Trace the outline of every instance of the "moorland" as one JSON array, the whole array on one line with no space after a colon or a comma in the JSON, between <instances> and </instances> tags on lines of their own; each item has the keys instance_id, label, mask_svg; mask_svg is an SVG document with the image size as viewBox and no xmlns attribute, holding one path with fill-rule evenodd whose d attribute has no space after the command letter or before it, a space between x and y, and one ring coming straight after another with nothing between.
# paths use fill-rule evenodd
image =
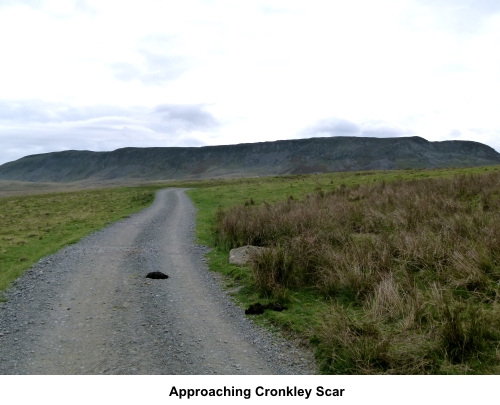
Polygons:
<instances>
[{"instance_id":1,"label":"moorland","mask_svg":"<svg viewBox=\"0 0 500 405\"><path fill-rule=\"evenodd\" d=\"M147 206L153 201L155 190L167 186L192 188L188 193L197 208L197 235L199 243L213 247L208 256L210 269L223 275L227 289L241 306L278 301L289 309L282 312L268 311L254 318L257 323L280 328L282 332L300 340L315 351L321 372L331 374L498 374L500 332L499 287L500 279L500 166L485 166L476 168L366 171L151 183L129 187L103 187L93 190L90 184L81 185L85 189L50 192L50 185L32 195L29 183L27 194L0 198L0 288L4 289L36 261L91 232ZM241 267L227 263L229 248L252 244L270 248L250 265ZM22 193L23 183L15 183L16 193Z\"/></svg>"}]
</instances>

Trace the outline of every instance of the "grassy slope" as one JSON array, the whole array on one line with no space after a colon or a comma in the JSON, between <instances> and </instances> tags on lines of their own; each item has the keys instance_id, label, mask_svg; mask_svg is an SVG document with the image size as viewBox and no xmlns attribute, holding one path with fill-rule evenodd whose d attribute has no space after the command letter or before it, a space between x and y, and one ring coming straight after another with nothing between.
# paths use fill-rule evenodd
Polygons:
<instances>
[{"instance_id":1,"label":"grassy slope","mask_svg":"<svg viewBox=\"0 0 500 405\"><path fill-rule=\"evenodd\" d=\"M179 179L204 178L219 176L255 176L289 173L298 174L331 172L341 170L368 170L396 168L411 168L489 165L500 164L500 155L488 146L476 142L458 141L430 142L418 137L386 138L354 137L320 137L308 139L282 140L273 142L211 146L196 148L123 148L111 152L65 151L29 156L0 166L0 178L28 181L70 182L85 181L101 181L125 179L162 179L166 176Z\"/></svg>"}]
</instances>

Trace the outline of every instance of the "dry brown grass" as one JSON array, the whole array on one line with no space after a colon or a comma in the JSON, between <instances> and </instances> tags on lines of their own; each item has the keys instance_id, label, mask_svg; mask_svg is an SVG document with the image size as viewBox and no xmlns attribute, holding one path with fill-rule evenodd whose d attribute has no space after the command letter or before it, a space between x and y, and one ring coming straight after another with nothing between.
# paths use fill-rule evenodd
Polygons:
<instances>
[{"instance_id":1,"label":"dry brown grass","mask_svg":"<svg viewBox=\"0 0 500 405\"><path fill-rule=\"evenodd\" d=\"M325 316L318 334L323 370L327 372L360 373L491 372L497 366L490 361L498 343L500 262L500 173L491 172L483 175L462 175L446 179L437 179L337 188L329 192L319 192L301 201L291 199L272 205L267 204L238 206L218 214L217 238L219 244L230 248L250 244L270 247L268 252L256 258L253 271L258 288L264 293L285 300L288 289L313 288L331 302L331 312Z\"/></svg>"}]
</instances>

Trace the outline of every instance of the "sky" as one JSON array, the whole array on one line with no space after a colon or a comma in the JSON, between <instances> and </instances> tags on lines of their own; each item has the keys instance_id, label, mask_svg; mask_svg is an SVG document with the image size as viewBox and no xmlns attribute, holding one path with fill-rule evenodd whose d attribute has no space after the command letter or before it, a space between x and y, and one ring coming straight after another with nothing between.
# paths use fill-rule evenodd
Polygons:
<instances>
[{"instance_id":1,"label":"sky","mask_svg":"<svg viewBox=\"0 0 500 405\"><path fill-rule=\"evenodd\" d=\"M103 151L126 147L202 146L244 143L327 136L357 136L380 137L420 136L430 141L459 140L481 141L500 152L500 119L498 98L500 93L500 1L496 0L184 0L0 0L0 164L33 154L73 149Z\"/></svg>"}]
</instances>

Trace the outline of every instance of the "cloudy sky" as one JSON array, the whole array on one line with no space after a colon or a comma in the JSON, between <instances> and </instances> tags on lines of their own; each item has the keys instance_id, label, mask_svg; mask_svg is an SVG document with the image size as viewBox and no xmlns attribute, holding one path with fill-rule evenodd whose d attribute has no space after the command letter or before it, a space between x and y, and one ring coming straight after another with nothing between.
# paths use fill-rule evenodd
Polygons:
<instances>
[{"instance_id":1,"label":"cloudy sky","mask_svg":"<svg viewBox=\"0 0 500 405\"><path fill-rule=\"evenodd\" d=\"M500 151L500 51L500 1L494 0L179 0L0 0L0 164L31 154L70 149L102 151L129 146L201 146L323 136L369 136L373 137L420 136L430 140L462 139L483 142Z\"/></svg>"}]
</instances>

